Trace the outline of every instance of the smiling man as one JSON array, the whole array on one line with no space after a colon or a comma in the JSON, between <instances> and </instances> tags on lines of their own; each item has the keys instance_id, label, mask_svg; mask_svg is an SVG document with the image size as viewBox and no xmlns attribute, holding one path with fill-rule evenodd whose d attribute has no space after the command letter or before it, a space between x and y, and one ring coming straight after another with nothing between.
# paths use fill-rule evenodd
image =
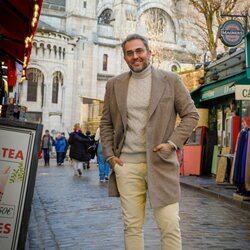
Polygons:
<instances>
[{"instance_id":1,"label":"smiling man","mask_svg":"<svg viewBox=\"0 0 250 250\"><path fill-rule=\"evenodd\" d=\"M109 196L120 196L124 225L125 250L144 250L143 227L144 223L146 199L148 193L150 204L153 209L155 219L161 233L161 250L181 250L181 236L179 224L179 201L180 197L179 168L176 152L176 148L181 148L197 124L199 117L189 93L180 79L176 74L154 68L150 63L151 54L146 37L136 34L132 34L127 37L122 44L124 59L131 70L111 79L107 83L100 129L103 152L106 159L110 164L112 170L109 182ZM177 114L179 114L181 121L175 128Z\"/></svg>"}]
</instances>

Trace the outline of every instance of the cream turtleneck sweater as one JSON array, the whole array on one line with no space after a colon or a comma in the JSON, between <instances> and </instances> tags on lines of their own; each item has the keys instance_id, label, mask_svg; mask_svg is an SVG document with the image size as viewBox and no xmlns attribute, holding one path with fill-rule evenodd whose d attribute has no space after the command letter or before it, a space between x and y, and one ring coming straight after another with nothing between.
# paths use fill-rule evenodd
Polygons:
<instances>
[{"instance_id":1,"label":"cream turtleneck sweater","mask_svg":"<svg viewBox=\"0 0 250 250\"><path fill-rule=\"evenodd\" d=\"M129 82L127 100L127 132L125 136L125 140L124 144L120 158L125 162L135 163L139 163L146 162L146 124L148 117L148 109L150 101L152 80L152 76L151 72L152 68L150 64L141 72L132 72Z\"/></svg>"}]
</instances>

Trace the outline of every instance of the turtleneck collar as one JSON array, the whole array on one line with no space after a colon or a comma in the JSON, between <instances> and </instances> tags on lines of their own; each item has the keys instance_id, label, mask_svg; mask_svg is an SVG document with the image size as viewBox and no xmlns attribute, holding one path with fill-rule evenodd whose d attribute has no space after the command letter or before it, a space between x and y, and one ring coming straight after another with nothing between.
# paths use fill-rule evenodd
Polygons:
<instances>
[{"instance_id":1,"label":"turtleneck collar","mask_svg":"<svg viewBox=\"0 0 250 250\"><path fill-rule=\"evenodd\" d=\"M139 72L130 71L132 72L132 77L137 79L141 79L145 78L151 74L151 64L149 64L143 71Z\"/></svg>"}]
</instances>

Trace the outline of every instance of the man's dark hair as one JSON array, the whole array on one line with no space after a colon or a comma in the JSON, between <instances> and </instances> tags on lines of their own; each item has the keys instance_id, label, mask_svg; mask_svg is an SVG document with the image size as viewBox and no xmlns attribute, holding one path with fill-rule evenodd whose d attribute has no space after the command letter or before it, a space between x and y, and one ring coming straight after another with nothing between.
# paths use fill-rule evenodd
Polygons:
<instances>
[{"instance_id":1,"label":"man's dark hair","mask_svg":"<svg viewBox=\"0 0 250 250\"><path fill-rule=\"evenodd\" d=\"M128 35L122 43L122 48L124 53L125 45L126 43L132 40L134 40L138 39L142 41L145 46L147 50L149 50L148 39L145 37L141 35L134 33L136 34L132 34Z\"/></svg>"}]
</instances>

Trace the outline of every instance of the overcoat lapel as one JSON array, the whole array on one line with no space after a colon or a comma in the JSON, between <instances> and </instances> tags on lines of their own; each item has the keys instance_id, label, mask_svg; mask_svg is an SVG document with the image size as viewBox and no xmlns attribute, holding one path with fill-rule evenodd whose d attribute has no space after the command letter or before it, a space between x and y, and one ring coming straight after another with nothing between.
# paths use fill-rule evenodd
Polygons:
<instances>
[{"instance_id":1,"label":"overcoat lapel","mask_svg":"<svg viewBox=\"0 0 250 250\"><path fill-rule=\"evenodd\" d=\"M116 99L118 107L118 109L122 118L124 129L126 129L127 123L127 96L128 90L129 80L131 73L128 72L127 74L123 74L117 81L114 85Z\"/></svg>"},{"instance_id":2,"label":"overcoat lapel","mask_svg":"<svg viewBox=\"0 0 250 250\"><path fill-rule=\"evenodd\" d=\"M160 99L163 94L166 87L166 83L163 81L167 81L161 75L160 77L159 71L157 74L157 68L156 70L153 66L152 69L152 80L151 95L149 108L148 119L148 121L154 112L158 104Z\"/></svg>"}]
</instances>

